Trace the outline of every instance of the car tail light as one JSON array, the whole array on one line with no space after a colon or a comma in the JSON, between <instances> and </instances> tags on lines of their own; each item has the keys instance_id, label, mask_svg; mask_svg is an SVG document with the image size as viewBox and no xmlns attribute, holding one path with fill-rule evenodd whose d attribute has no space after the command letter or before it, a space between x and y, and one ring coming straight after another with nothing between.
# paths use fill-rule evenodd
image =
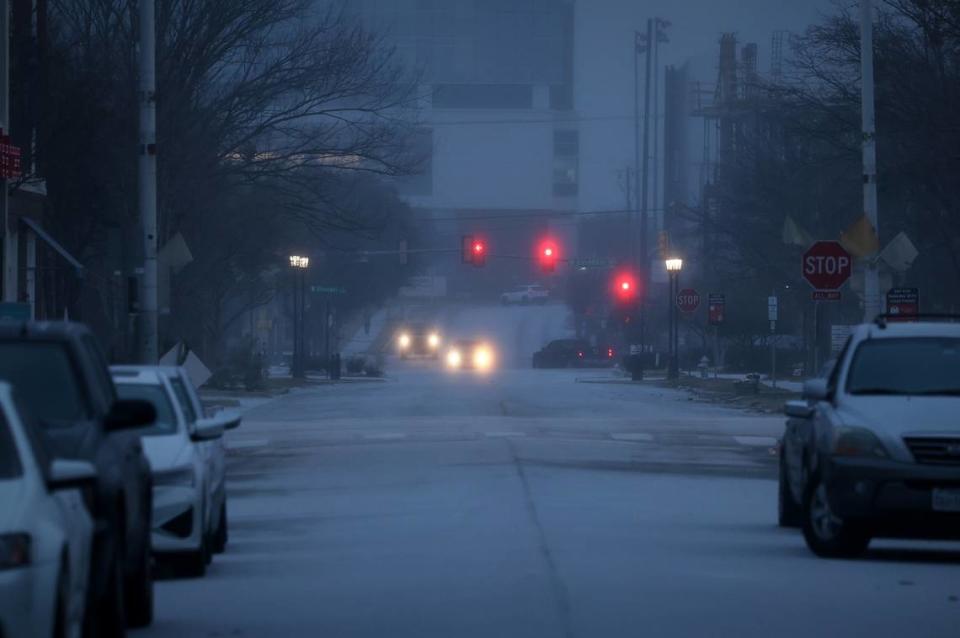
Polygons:
<instances>
[{"instance_id":1,"label":"car tail light","mask_svg":"<svg viewBox=\"0 0 960 638\"><path fill-rule=\"evenodd\" d=\"M613 348L608 348L607 350L607 354L608 358L614 358L615 354L615 352Z\"/></svg>"}]
</instances>

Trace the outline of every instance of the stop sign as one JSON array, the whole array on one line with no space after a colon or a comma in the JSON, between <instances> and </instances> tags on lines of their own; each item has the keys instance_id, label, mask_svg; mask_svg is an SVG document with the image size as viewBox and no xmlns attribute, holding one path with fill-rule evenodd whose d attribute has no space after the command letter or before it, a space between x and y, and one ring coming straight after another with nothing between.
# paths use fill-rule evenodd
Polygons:
<instances>
[{"instance_id":1,"label":"stop sign","mask_svg":"<svg viewBox=\"0 0 960 638\"><path fill-rule=\"evenodd\" d=\"M696 290L687 288L679 291L676 300L677 307L684 313L692 313L697 309L700 303L700 295Z\"/></svg>"},{"instance_id":2,"label":"stop sign","mask_svg":"<svg viewBox=\"0 0 960 638\"><path fill-rule=\"evenodd\" d=\"M852 258L838 241L817 241L802 256L802 276L817 290L838 290L849 279L852 273Z\"/></svg>"}]
</instances>

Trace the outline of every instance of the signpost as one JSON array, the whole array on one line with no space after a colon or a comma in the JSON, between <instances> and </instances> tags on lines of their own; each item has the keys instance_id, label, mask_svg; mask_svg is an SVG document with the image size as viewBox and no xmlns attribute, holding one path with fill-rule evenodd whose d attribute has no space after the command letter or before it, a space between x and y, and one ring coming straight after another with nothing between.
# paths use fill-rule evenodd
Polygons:
<instances>
[{"instance_id":1,"label":"signpost","mask_svg":"<svg viewBox=\"0 0 960 638\"><path fill-rule=\"evenodd\" d=\"M771 339L771 373L770 378L774 389L777 387L776 382L776 342L775 338L776 330L776 323L778 319L779 305L777 295L772 295L768 297L768 320L770 321Z\"/></svg>"},{"instance_id":2,"label":"signpost","mask_svg":"<svg viewBox=\"0 0 960 638\"><path fill-rule=\"evenodd\" d=\"M680 311L688 314L696 311L700 303L700 294L694 289L687 288L679 291L676 298L676 304Z\"/></svg>"},{"instance_id":3,"label":"signpost","mask_svg":"<svg viewBox=\"0 0 960 638\"><path fill-rule=\"evenodd\" d=\"M899 317L898 319L888 318L889 321L909 321L916 317L919 313L919 292L918 288L892 288L887 294L886 298L888 315L895 315Z\"/></svg>"},{"instance_id":4,"label":"signpost","mask_svg":"<svg viewBox=\"0 0 960 638\"><path fill-rule=\"evenodd\" d=\"M819 301L835 301L841 298L839 290L851 276L853 261L850 255L838 241L817 241L802 255L802 276L814 288L813 299Z\"/></svg>"},{"instance_id":5,"label":"signpost","mask_svg":"<svg viewBox=\"0 0 960 638\"><path fill-rule=\"evenodd\" d=\"M708 296L708 321L710 325L718 326L723 324L725 319L725 295L721 293L710 293Z\"/></svg>"}]
</instances>

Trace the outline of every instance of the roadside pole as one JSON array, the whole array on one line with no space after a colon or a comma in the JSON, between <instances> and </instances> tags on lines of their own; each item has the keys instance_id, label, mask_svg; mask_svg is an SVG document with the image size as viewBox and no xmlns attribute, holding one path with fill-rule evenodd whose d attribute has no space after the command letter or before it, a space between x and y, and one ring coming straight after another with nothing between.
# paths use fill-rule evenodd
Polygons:
<instances>
[{"instance_id":1,"label":"roadside pole","mask_svg":"<svg viewBox=\"0 0 960 638\"><path fill-rule=\"evenodd\" d=\"M157 223L157 175L155 57L155 0L139 0L140 38L139 62L140 82L139 206L144 246L144 268L142 284L141 314L142 328L140 357L143 363L154 364L159 360L158 335L158 275L157 252L158 248Z\"/></svg>"},{"instance_id":2,"label":"roadside pole","mask_svg":"<svg viewBox=\"0 0 960 638\"><path fill-rule=\"evenodd\" d=\"M768 318L770 323L771 339L771 371L770 375L772 388L777 389L776 368L776 323L778 319L779 309L779 300L774 292L768 298Z\"/></svg>"},{"instance_id":3,"label":"roadside pole","mask_svg":"<svg viewBox=\"0 0 960 638\"><path fill-rule=\"evenodd\" d=\"M646 298L649 293L649 289L648 228L649 154L650 89L652 70L652 49L656 35L654 28L654 18L649 18L647 24L645 59L646 64L643 121L643 145L641 161L640 224L640 275L642 283L640 290L639 303L640 307L639 326L639 332L641 351L641 377L642 379L643 362L646 352Z\"/></svg>"},{"instance_id":4,"label":"roadside pole","mask_svg":"<svg viewBox=\"0 0 960 638\"><path fill-rule=\"evenodd\" d=\"M876 140L873 49L872 0L860 0L861 19L862 137L863 169L863 199L865 215L879 238L878 213ZM871 322L880 312L879 269L878 258L875 254L866 258L864 290L864 322Z\"/></svg>"},{"instance_id":5,"label":"roadside pole","mask_svg":"<svg viewBox=\"0 0 960 638\"><path fill-rule=\"evenodd\" d=\"M0 262L0 289L2 289L2 302L17 302L16 284L17 278L15 235L10 232L9 223L7 184L6 178L0 176L0 227L0 254L2 258ZM0 129L7 131L9 124L9 40L10 24L9 15L10 9L8 0L0 0L0 86Z\"/></svg>"}]
</instances>

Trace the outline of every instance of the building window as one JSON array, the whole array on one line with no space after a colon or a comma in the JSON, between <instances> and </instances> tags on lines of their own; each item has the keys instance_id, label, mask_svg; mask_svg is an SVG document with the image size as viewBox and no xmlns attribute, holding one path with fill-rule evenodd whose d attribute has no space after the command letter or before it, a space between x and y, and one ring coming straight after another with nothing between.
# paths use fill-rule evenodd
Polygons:
<instances>
[{"instance_id":1,"label":"building window","mask_svg":"<svg viewBox=\"0 0 960 638\"><path fill-rule=\"evenodd\" d=\"M571 197L578 195L578 187L579 135L578 131L558 130L554 132L553 188L553 196L564 197Z\"/></svg>"}]
</instances>

